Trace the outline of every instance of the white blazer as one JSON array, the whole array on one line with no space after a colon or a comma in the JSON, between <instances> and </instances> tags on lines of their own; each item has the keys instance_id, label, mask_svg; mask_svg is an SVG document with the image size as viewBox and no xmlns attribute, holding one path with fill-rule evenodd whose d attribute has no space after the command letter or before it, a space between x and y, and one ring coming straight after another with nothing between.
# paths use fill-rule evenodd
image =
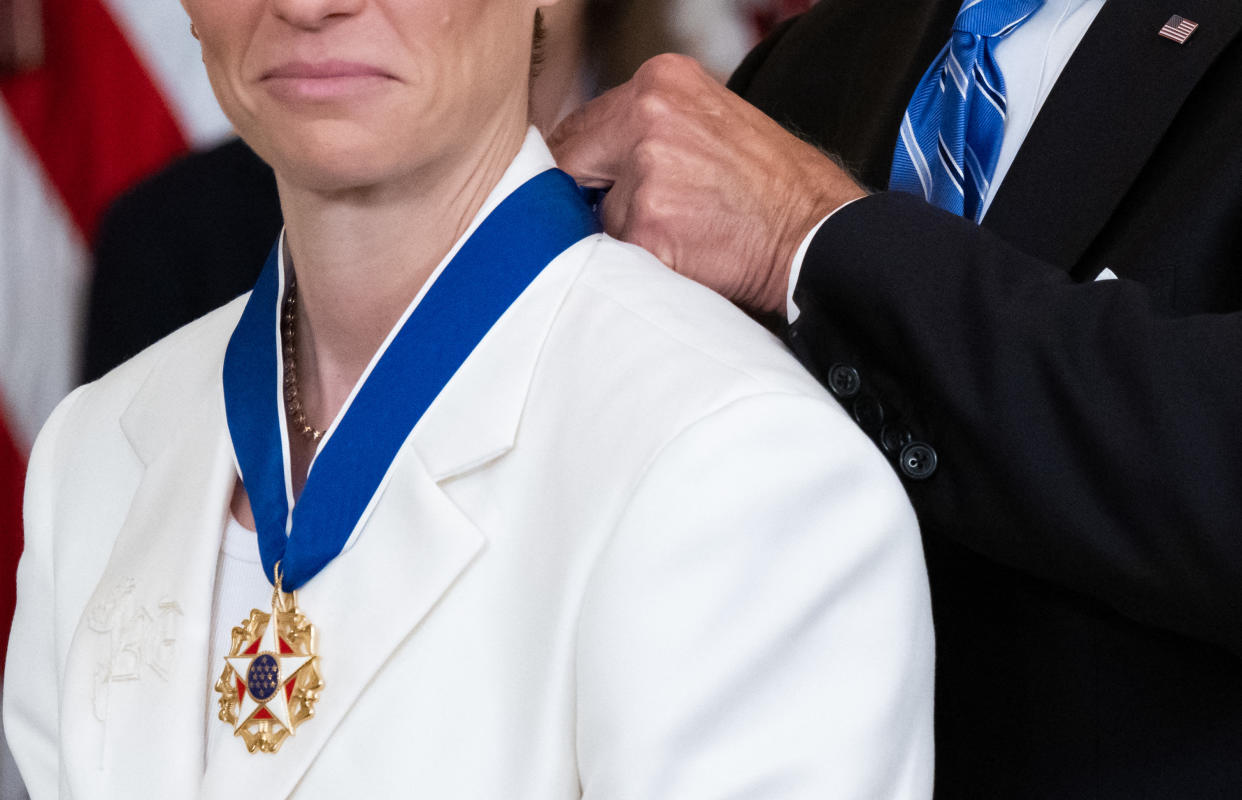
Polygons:
<instances>
[{"instance_id":1,"label":"white blazer","mask_svg":"<svg viewBox=\"0 0 1242 800\"><path fill-rule=\"evenodd\" d=\"M205 721L218 726L212 686L223 665L207 663L217 557L236 473L220 384L223 355L244 298L193 323L64 401L44 429L32 454L26 501L26 544L6 674L4 719L12 749L33 798L393 797L556 800L927 798L931 793L933 640L928 592L915 517L888 465L840 408L771 337L724 300L670 272L641 250L596 235L556 259L497 324L442 393L397 456L369 518L342 554L299 592L299 606L319 628L323 691L316 712L276 754L249 754L240 740L226 735L205 761ZM541 141L530 140L483 211L552 161Z\"/></svg>"}]
</instances>

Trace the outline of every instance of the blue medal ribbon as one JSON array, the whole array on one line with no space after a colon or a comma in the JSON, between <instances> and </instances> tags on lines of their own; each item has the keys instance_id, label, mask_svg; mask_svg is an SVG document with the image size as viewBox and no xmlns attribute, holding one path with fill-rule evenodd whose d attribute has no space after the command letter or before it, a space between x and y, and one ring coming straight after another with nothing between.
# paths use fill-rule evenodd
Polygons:
<instances>
[{"instance_id":1,"label":"blue medal ribbon","mask_svg":"<svg viewBox=\"0 0 1242 800\"><path fill-rule=\"evenodd\" d=\"M316 457L298 502L291 508L283 446L284 403L279 325L283 287L278 262L278 243L270 255L227 347L224 368L224 386L228 427L256 523L263 567L270 581L279 562L285 591L297 591L341 552L386 475L395 456L429 406L491 328L548 263L573 244L599 231L598 223L570 176L553 168L531 179L508 197L480 224L424 295L377 362Z\"/></svg>"}]
</instances>

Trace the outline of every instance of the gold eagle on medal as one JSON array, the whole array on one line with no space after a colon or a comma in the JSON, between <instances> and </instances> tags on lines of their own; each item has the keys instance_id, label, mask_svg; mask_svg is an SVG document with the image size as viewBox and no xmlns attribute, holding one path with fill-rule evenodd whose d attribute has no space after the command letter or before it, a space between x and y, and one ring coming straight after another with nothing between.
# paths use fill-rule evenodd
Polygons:
<instances>
[{"instance_id":1,"label":"gold eagle on medal","mask_svg":"<svg viewBox=\"0 0 1242 800\"><path fill-rule=\"evenodd\" d=\"M229 655L224 658L225 666L214 688L219 694L219 719L233 726L234 735L242 738L249 752L275 753L300 725L312 717L323 683L318 670L316 629L296 607L296 594L282 593L278 574L270 614L255 608L241 625L232 629Z\"/></svg>"}]
</instances>

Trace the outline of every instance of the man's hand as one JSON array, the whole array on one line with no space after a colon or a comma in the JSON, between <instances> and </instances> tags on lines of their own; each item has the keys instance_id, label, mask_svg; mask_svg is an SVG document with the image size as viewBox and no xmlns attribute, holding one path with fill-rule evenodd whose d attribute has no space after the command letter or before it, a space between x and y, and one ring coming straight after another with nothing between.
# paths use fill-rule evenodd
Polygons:
<instances>
[{"instance_id":1,"label":"man's hand","mask_svg":"<svg viewBox=\"0 0 1242 800\"><path fill-rule=\"evenodd\" d=\"M675 270L719 292L745 308L759 312L784 312L790 268L800 243L823 216L866 193L831 159L801 140L707 75L693 59L666 54L646 62L629 82L599 97L565 119L548 140L558 164L586 187L612 187L601 207L604 225L610 235L643 246Z\"/></svg>"}]
</instances>

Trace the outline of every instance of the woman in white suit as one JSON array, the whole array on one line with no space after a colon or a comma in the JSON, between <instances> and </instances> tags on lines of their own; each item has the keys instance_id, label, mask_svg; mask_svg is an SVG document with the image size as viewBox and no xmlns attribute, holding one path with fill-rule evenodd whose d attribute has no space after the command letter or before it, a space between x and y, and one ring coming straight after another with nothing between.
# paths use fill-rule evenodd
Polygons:
<instances>
[{"instance_id":1,"label":"woman in white suit","mask_svg":"<svg viewBox=\"0 0 1242 800\"><path fill-rule=\"evenodd\" d=\"M920 798L930 796L932 631L916 522L896 480L857 428L771 337L717 297L666 270L647 254L594 233L593 217L525 120L532 27L543 0L185 0L218 98L243 138L275 169L287 227L254 291L169 337L63 401L38 439L27 480L26 541L4 691L7 734L33 798L206 797L680 798Z\"/></svg>"}]
</instances>

